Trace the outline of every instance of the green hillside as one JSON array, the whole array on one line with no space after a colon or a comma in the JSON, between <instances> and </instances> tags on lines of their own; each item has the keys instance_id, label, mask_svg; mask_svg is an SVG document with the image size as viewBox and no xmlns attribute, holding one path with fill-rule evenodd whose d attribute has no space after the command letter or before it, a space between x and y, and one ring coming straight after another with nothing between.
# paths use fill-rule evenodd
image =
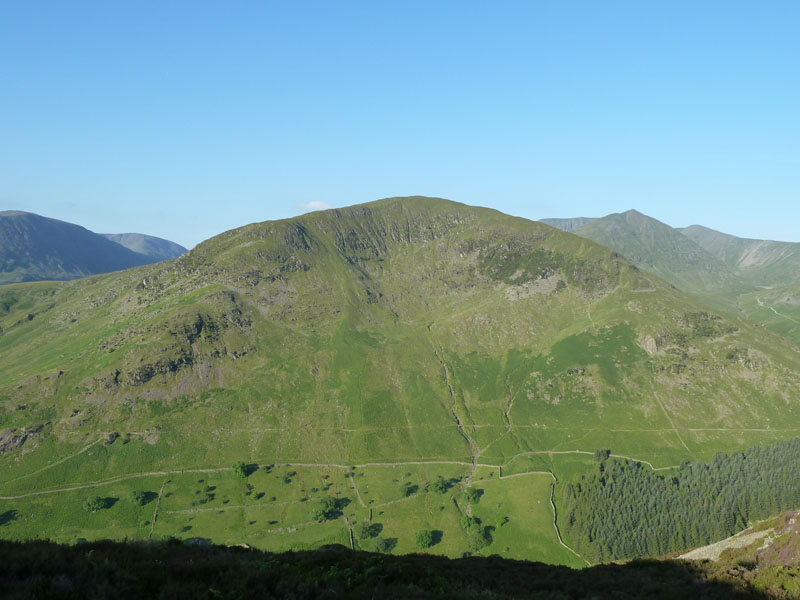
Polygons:
<instances>
[{"instance_id":1,"label":"green hillside","mask_svg":"<svg viewBox=\"0 0 800 600\"><path fill-rule=\"evenodd\" d=\"M154 258L138 253L77 225L21 211L1 211L0 216L0 284L47 280L68 280L127 268L154 262Z\"/></svg>"},{"instance_id":2,"label":"green hillside","mask_svg":"<svg viewBox=\"0 0 800 600\"><path fill-rule=\"evenodd\" d=\"M253 224L214 237L174 260L69 282L9 285L0 293L0 513L16 511L0 534L8 538L193 537L279 550L333 543L402 553L414 550L417 530L437 531L432 552L454 556L469 552L584 566L553 527L553 485L590 471L598 447L658 468L799 434L800 351L780 337L742 319L717 314L609 249L536 222L439 199L414 197L391 199L279 221ZM98 495L101 510L84 509L86 498Z\"/></svg>"},{"instance_id":3,"label":"green hillside","mask_svg":"<svg viewBox=\"0 0 800 600\"><path fill-rule=\"evenodd\" d=\"M121 234L98 234L125 247L133 251L151 258L153 262L175 258L186 252L187 249L171 241L156 237L137 233L125 233Z\"/></svg>"}]
</instances>

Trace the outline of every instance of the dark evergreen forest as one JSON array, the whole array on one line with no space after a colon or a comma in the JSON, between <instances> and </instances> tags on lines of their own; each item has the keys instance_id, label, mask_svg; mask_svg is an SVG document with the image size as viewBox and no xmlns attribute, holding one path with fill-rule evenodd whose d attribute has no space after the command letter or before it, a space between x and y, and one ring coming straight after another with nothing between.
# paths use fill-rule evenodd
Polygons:
<instances>
[{"instance_id":1,"label":"dark evergreen forest","mask_svg":"<svg viewBox=\"0 0 800 600\"><path fill-rule=\"evenodd\" d=\"M563 494L563 510L560 525L579 553L594 562L645 556L654 556L707 544L727 537L746 527L752 521L765 518L785 510L800 508L800 437L764 447L756 447L729 455L719 453L709 462L687 462L670 474L660 475L641 463L617 459L601 460L592 472L565 486Z\"/></svg>"}]
</instances>

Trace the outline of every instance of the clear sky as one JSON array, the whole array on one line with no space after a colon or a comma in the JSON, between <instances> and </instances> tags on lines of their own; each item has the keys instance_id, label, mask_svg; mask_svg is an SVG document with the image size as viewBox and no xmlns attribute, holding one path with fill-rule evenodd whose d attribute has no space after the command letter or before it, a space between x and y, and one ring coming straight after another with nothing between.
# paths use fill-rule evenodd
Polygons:
<instances>
[{"instance_id":1,"label":"clear sky","mask_svg":"<svg viewBox=\"0 0 800 600\"><path fill-rule=\"evenodd\" d=\"M634 208L677 227L697 222L735 235L800 241L800 1L527 1L523 2L353 1L72 1L3 0L0 4L0 209L22 209L80 224L99 232L142 232L171 239L189 247L224 230L255 221L289 217L316 206L342 206L395 195L435 195L531 218L602 215Z\"/></svg>"}]
</instances>

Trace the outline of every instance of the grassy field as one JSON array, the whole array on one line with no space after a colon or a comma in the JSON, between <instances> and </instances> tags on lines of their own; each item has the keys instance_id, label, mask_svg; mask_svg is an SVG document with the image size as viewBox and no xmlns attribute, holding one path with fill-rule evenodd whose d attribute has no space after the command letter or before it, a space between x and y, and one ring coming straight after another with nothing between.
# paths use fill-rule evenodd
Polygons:
<instances>
[{"instance_id":1,"label":"grassy field","mask_svg":"<svg viewBox=\"0 0 800 600\"><path fill-rule=\"evenodd\" d=\"M163 438L154 444L143 441L116 442L107 447L98 442L81 448L52 467L5 484L2 494L22 497L0 500L0 514L5 515L1 531L3 538L21 540L34 538L73 543L82 539L182 538L201 543L240 544L271 550L308 549L331 543L370 549L374 539L350 539L350 530L358 531L359 524L375 524L390 553L415 552L414 532L424 529L436 532L436 544L427 551L457 558L471 549L459 520L467 510L465 479L481 493L479 502L470 505L469 512L490 529L491 543L477 554L495 554L509 558L530 559L579 567L587 563L559 543L553 521L551 494L554 477L566 482L589 469L594 461L591 441L575 450L536 451L519 454L502 463L482 461L473 474L471 464L296 465L250 463L250 474L245 478L236 475L231 467L193 462L181 471L148 474L131 470L137 459L158 462L158 447L171 445ZM339 501L340 511L319 523L314 511L327 497ZM716 434L710 442L698 433L696 441L685 432L699 456L719 449ZM100 496L107 506L93 513L84 506L88 497ZM742 432L730 445L765 439L763 434ZM435 493L429 487L439 476L449 483L446 493ZM668 468L661 453L646 454L655 468ZM106 483L95 475L114 470L116 476ZM146 502L140 506L133 498L134 492L145 492ZM676 448L669 457L675 465L682 455ZM703 450L703 439L710 449Z\"/></svg>"},{"instance_id":2,"label":"grassy field","mask_svg":"<svg viewBox=\"0 0 800 600\"><path fill-rule=\"evenodd\" d=\"M298 550L334 543L351 546L350 530L358 531L360 523L377 526L377 536L387 541L386 551L397 553L415 552L414 532L425 529L435 532L435 544L427 551L457 558L469 549L460 519L467 509L464 481L472 468L458 465L393 465L350 468L254 465L246 479L228 469L141 476L69 490L40 493L11 500L0 500L0 514L5 515L1 531L4 539L49 539L70 544L80 540L153 538L160 539L174 537L198 542L234 545L244 543L261 549ZM482 493L479 502L471 506L471 513L490 529L492 542L478 553L517 558L538 557L546 562L576 566L586 564L559 544L553 525L553 514L550 502L552 476L548 473L499 478L497 468L481 467L476 472L471 485ZM314 512L327 498L334 498L339 508L327 519L319 521ZM450 487L442 494L426 489L437 477L443 477ZM84 505L87 499L98 495L106 506L93 512ZM373 539L359 539L356 532L352 547L370 549ZM134 499L134 492L145 492L145 501L141 506ZM71 460L87 465L87 452Z\"/></svg>"}]
</instances>

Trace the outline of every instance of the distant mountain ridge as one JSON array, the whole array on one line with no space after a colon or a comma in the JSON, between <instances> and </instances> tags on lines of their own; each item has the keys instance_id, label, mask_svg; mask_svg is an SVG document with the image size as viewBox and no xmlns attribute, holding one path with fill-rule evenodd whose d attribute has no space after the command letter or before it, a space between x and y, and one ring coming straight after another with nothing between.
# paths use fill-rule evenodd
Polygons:
<instances>
[{"instance_id":1,"label":"distant mountain ridge","mask_svg":"<svg viewBox=\"0 0 800 600\"><path fill-rule=\"evenodd\" d=\"M677 230L743 276L759 284L768 284L777 277L800 280L800 243L741 238L698 225L694 225Z\"/></svg>"},{"instance_id":2,"label":"distant mountain ridge","mask_svg":"<svg viewBox=\"0 0 800 600\"><path fill-rule=\"evenodd\" d=\"M683 289L690 290L711 290L729 285L735 278L734 272L721 260L672 227L635 210L629 210L623 213L616 213L590 221L572 232L618 251L641 268L654 273Z\"/></svg>"},{"instance_id":3,"label":"distant mountain ridge","mask_svg":"<svg viewBox=\"0 0 800 600\"><path fill-rule=\"evenodd\" d=\"M579 217L575 218L555 218L541 219L538 221L566 232L571 232L575 229L595 220L595 218Z\"/></svg>"},{"instance_id":4,"label":"distant mountain ridge","mask_svg":"<svg viewBox=\"0 0 800 600\"><path fill-rule=\"evenodd\" d=\"M188 251L183 246L165 239L138 233L133 233L111 234L101 233L100 235L129 249L140 254L151 257L155 261L166 260L175 258Z\"/></svg>"},{"instance_id":5,"label":"distant mountain ridge","mask_svg":"<svg viewBox=\"0 0 800 600\"><path fill-rule=\"evenodd\" d=\"M741 238L698 225L681 228L675 228L633 210L591 220L569 232L596 242L621 253L640 268L655 274L714 308L743 315L780 333L800 345L800 243ZM542 219L543 223L580 222L580 219Z\"/></svg>"},{"instance_id":6,"label":"distant mountain ridge","mask_svg":"<svg viewBox=\"0 0 800 600\"><path fill-rule=\"evenodd\" d=\"M138 234L116 234L106 236L94 233L81 226L23 211L14 210L0 212L0 284L48 280L64 281L148 264L176 256L186 250L172 242Z\"/></svg>"}]
</instances>

